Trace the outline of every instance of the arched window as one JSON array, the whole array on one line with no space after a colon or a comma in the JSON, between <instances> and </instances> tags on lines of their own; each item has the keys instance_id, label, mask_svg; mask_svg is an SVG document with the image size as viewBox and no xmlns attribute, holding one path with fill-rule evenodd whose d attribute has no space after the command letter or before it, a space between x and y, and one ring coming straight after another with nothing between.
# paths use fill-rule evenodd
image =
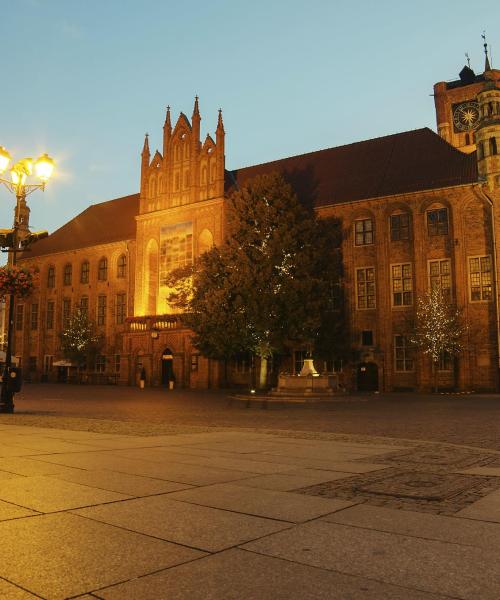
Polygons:
<instances>
[{"instance_id":1,"label":"arched window","mask_svg":"<svg viewBox=\"0 0 500 600\"><path fill-rule=\"evenodd\" d=\"M80 313L86 317L88 317L89 304L89 300L88 296L82 296L80 299Z\"/></svg>"},{"instance_id":2,"label":"arched window","mask_svg":"<svg viewBox=\"0 0 500 600\"><path fill-rule=\"evenodd\" d=\"M410 215L406 212L402 212L390 215L390 225L391 241L395 241L410 240Z\"/></svg>"},{"instance_id":3,"label":"arched window","mask_svg":"<svg viewBox=\"0 0 500 600\"><path fill-rule=\"evenodd\" d=\"M204 185L206 185L207 181L207 168L205 165L202 169L201 179L201 183Z\"/></svg>"},{"instance_id":4,"label":"arched window","mask_svg":"<svg viewBox=\"0 0 500 600\"><path fill-rule=\"evenodd\" d=\"M156 179L154 175L152 175L150 179L149 186L149 195L152 199L153 198L156 196Z\"/></svg>"},{"instance_id":5,"label":"arched window","mask_svg":"<svg viewBox=\"0 0 500 600\"><path fill-rule=\"evenodd\" d=\"M198 256L209 250L213 247L213 236L210 230L204 228L200 234L198 238Z\"/></svg>"},{"instance_id":6,"label":"arched window","mask_svg":"<svg viewBox=\"0 0 500 600\"><path fill-rule=\"evenodd\" d=\"M55 267L53 266L49 266L47 274L47 287L50 288L54 288L55 286Z\"/></svg>"},{"instance_id":7,"label":"arched window","mask_svg":"<svg viewBox=\"0 0 500 600\"><path fill-rule=\"evenodd\" d=\"M107 273L108 263L107 258L104 257L99 260L98 267L98 279L99 281L103 281L107 280Z\"/></svg>"},{"instance_id":8,"label":"arched window","mask_svg":"<svg viewBox=\"0 0 500 600\"><path fill-rule=\"evenodd\" d=\"M125 254L123 254L119 256L117 263L117 276L118 278L122 278L126 277L127 263L127 258Z\"/></svg>"},{"instance_id":9,"label":"arched window","mask_svg":"<svg viewBox=\"0 0 500 600\"><path fill-rule=\"evenodd\" d=\"M179 191L180 189L180 175L178 171L175 175L175 191Z\"/></svg>"},{"instance_id":10,"label":"arched window","mask_svg":"<svg viewBox=\"0 0 500 600\"><path fill-rule=\"evenodd\" d=\"M63 277L63 284L66 286L70 286L72 282L72 265L69 263L64 266Z\"/></svg>"},{"instance_id":11,"label":"arched window","mask_svg":"<svg viewBox=\"0 0 500 600\"><path fill-rule=\"evenodd\" d=\"M89 276L90 266L88 261L84 261L81 266L80 278L80 282L83 283L89 283Z\"/></svg>"}]
</instances>

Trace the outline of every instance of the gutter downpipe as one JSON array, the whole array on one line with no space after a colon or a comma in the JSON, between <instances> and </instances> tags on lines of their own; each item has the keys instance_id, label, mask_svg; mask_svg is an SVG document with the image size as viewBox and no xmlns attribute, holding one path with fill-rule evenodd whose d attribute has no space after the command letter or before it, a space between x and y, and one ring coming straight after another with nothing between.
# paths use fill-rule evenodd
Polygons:
<instances>
[{"instance_id":1,"label":"gutter downpipe","mask_svg":"<svg viewBox=\"0 0 500 600\"><path fill-rule=\"evenodd\" d=\"M498 388L498 370L500 367L500 311L498 301L498 283L497 260L497 247L496 234L495 221L494 204L493 200L484 189L484 185L479 184L474 186L479 193L480 197L488 203L490 207L492 227L493 257L493 270L494 276L495 298L496 329L497 349L497 390Z\"/></svg>"}]
</instances>

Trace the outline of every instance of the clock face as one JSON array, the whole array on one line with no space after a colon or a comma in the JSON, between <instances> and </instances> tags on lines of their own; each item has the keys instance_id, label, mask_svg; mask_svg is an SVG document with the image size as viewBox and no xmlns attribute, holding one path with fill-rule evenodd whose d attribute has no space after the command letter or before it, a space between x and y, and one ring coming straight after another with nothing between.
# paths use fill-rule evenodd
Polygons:
<instances>
[{"instance_id":1,"label":"clock face","mask_svg":"<svg viewBox=\"0 0 500 600\"><path fill-rule=\"evenodd\" d=\"M475 129L479 123L479 107L477 102L470 101L453 105L453 120L455 131L461 132L462 131L467 131Z\"/></svg>"}]
</instances>

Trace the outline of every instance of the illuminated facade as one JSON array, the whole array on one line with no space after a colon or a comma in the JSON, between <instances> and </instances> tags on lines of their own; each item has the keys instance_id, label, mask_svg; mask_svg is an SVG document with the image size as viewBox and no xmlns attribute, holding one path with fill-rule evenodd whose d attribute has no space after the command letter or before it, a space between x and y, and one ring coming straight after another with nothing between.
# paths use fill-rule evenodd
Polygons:
<instances>
[{"instance_id":1,"label":"illuminated facade","mask_svg":"<svg viewBox=\"0 0 500 600\"><path fill-rule=\"evenodd\" d=\"M254 175L280 171L304 201L313 202L320 215L340 217L343 224L344 293L351 339L351 352L322 367L338 371L347 389L411 390L431 388L431 365L409 346L408 335L417 297L438 283L462 309L469 327L466 351L456 361L444 355L440 363L439 384L442 388L498 389L499 317L497 285L500 184L500 72L487 66L479 77L466 67L457 81L435 84L435 96L438 134L422 129L297 156L235 171L225 170L224 152L225 134L220 112L214 137L200 141L200 116L197 98L190 121L182 112L173 127L167 109L162 150L151 155L147 136L142 150L140 193L90 207L36 246L24 261L40 268L40 285L31 299L16 306L16 353L33 379L63 377L69 370L61 362L59 335L73 307L84 307L106 340L94 368L106 378L133 385L144 367L148 384L159 385L165 377L165 356L172 354L176 385L197 388L216 387L221 383L222 366L202 356L191 346L190 333L167 304L166 275L170 269L187 264L224 237L226 196ZM245 356L235 360L230 369L232 382L249 383L249 363ZM288 360L287 369L296 370L301 358L300 349Z\"/></svg>"}]
</instances>

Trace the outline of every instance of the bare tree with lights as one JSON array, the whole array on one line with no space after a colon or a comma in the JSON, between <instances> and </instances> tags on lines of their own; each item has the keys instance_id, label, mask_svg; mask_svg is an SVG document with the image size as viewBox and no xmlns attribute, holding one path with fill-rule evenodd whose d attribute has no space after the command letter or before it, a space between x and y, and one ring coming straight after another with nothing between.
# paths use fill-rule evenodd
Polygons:
<instances>
[{"instance_id":1,"label":"bare tree with lights","mask_svg":"<svg viewBox=\"0 0 500 600\"><path fill-rule=\"evenodd\" d=\"M429 356L432 364L434 389L436 393L438 386L437 378L439 361L443 355L447 354L452 357L458 356L463 349L463 339L467 329L464 323L461 310L451 303L439 286L435 286L423 297L417 298L416 320L414 333L409 336L410 342L424 354Z\"/></svg>"}]
</instances>

